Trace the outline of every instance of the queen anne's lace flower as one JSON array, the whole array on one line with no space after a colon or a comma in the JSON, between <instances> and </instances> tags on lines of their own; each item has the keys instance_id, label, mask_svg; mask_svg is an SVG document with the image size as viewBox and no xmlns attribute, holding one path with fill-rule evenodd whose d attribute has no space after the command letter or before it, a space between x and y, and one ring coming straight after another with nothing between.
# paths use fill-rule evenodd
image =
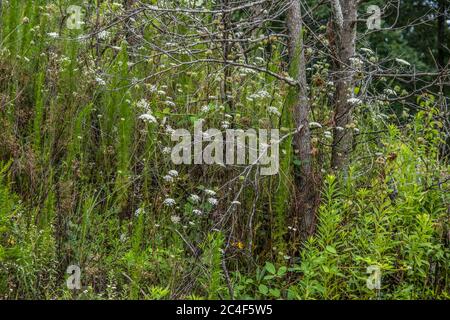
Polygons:
<instances>
[{"instance_id":1,"label":"queen anne's lace flower","mask_svg":"<svg viewBox=\"0 0 450 320\"><path fill-rule=\"evenodd\" d=\"M174 179L173 176L169 175L167 175L162 178L167 182L173 182Z\"/></svg>"},{"instance_id":2,"label":"queen anne's lace flower","mask_svg":"<svg viewBox=\"0 0 450 320\"><path fill-rule=\"evenodd\" d=\"M165 131L166 133L171 135L172 134L176 131L169 125L167 125L165 129Z\"/></svg>"},{"instance_id":3,"label":"queen anne's lace flower","mask_svg":"<svg viewBox=\"0 0 450 320\"><path fill-rule=\"evenodd\" d=\"M230 123L227 121L222 121L221 123L221 127L224 129L228 129L230 127Z\"/></svg>"},{"instance_id":4,"label":"queen anne's lace flower","mask_svg":"<svg viewBox=\"0 0 450 320\"><path fill-rule=\"evenodd\" d=\"M135 212L134 216L135 215L137 217L141 216L140 215L145 213L145 210L142 208L138 208Z\"/></svg>"},{"instance_id":5,"label":"queen anne's lace flower","mask_svg":"<svg viewBox=\"0 0 450 320\"><path fill-rule=\"evenodd\" d=\"M110 35L110 32L109 32L105 30L102 31L97 34L98 38L102 40L106 40Z\"/></svg>"},{"instance_id":6,"label":"queen anne's lace flower","mask_svg":"<svg viewBox=\"0 0 450 320\"><path fill-rule=\"evenodd\" d=\"M208 189L207 188L204 192L208 195L211 196L215 196L216 194L216 192L212 190Z\"/></svg>"},{"instance_id":7,"label":"queen anne's lace flower","mask_svg":"<svg viewBox=\"0 0 450 320\"><path fill-rule=\"evenodd\" d=\"M51 33L47 33L47 37L48 36L55 39L59 37L59 34L55 32L49 32Z\"/></svg>"},{"instance_id":8,"label":"queen anne's lace flower","mask_svg":"<svg viewBox=\"0 0 450 320\"><path fill-rule=\"evenodd\" d=\"M356 98L351 98L347 100L348 103L353 105L356 106L360 105L363 102L360 99Z\"/></svg>"},{"instance_id":9,"label":"queen anne's lace flower","mask_svg":"<svg viewBox=\"0 0 450 320\"><path fill-rule=\"evenodd\" d=\"M218 200L217 199L210 197L212 198L208 198L208 202L212 205L214 206L218 204Z\"/></svg>"},{"instance_id":10,"label":"queen anne's lace flower","mask_svg":"<svg viewBox=\"0 0 450 320\"><path fill-rule=\"evenodd\" d=\"M142 99L138 101L136 105L139 109L146 111L149 111L150 110L150 106L148 102L144 99Z\"/></svg>"},{"instance_id":11,"label":"queen anne's lace flower","mask_svg":"<svg viewBox=\"0 0 450 320\"><path fill-rule=\"evenodd\" d=\"M140 117L139 115L139 119L145 122L150 123L157 123L157 122L156 118L152 115L148 113L144 114L143 113Z\"/></svg>"},{"instance_id":12,"label":"queen anne's lace flower","mask_svg":"<svg viewBox=\"0 0 450 320\"><path fill-rule=\"evenodd\" d=\"M200 198L199 196L195 194L191 194L189 198L193 203L198 203L200 202Z\"/></svg>"},{"instance_id":13,"label":"queen anne's lace flower","mask_svg":"<svg viewBox=\"0 0 450 320\"><path fill-rule=\"evenodd\" d=\"M95 78L97 79L95 79L98 84L102 86L105 86L106 84L106 83L102 78L98 77Z\"/></svg>"},{"instance_id":14,"label":"queen anne's lace flower","mask_svg":"<svg viewBox=\"0 0 450 320\"><path fill-rule=\"evenodd\" d=\"M267 108L268 112L268 113L279 117L281 116L281 115L280 111L275 107L271 106Z\"/></svg>"},{"instance_id":15,"label":"queen anne's lace flower","mask_svg":"<svg viewBox=\"0 0 450 320\"><path fill-rule=\"evenodd\" d=\"M176 201L174 199L170 198L166 198L163 203L164 205L168 206L172 206L176 204Z\"/></svg>"}]
</instances>

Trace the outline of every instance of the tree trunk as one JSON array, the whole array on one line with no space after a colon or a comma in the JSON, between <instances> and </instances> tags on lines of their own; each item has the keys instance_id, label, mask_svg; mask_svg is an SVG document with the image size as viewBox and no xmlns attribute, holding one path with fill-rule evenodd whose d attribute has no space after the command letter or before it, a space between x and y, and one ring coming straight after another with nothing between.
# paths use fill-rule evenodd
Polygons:
<instances>
[{"instance_id":1,"label":"tree trunk","mask_svg":"<svg viewBox=\"0 0 450 320\"><path fill-rule=\"evenodd\" d=\"M352 113L354 105L347 101L353 97L354 70L352 67L351 58L355 56L356 46L357 0L332 0L336 34L336 47L337 59L336 63L337 67L335 71L336 77L336 91L334 97L334 124L335 124L331 164L333 169L346 171L349 163L349 158L352 146L353 138L352 130L346 127L352 122Z\"/></svg>"},{"instance_id":2,"label":"tree trunk","mask_svg":"<svg viewBox=\"0 0 450 320\"><path fill-rule=\"evenodd\" d=\"M438 68L439 72L443 72L446 68L445 53L446 43L446 32L447 28L446 20L447 0L439 0L439 8L437 22L437 50L438 48L437 60ZM439 97L440 113L443 118L443 125L442 132L446 135L450 130L450 121L448 118L448 107L446 99L446 89L445 80L446 76L441 75L439 81ZM440 146L440 156L444 161L449 158L450 154L450 138L447 138L446 141L443 141Z\"/></svg>"},{"instance_id":3,"label":"tree trunk","mask_svg":"<svg viewBox=\"0 0 450 320\"><path fill-rule=\"evenodd\" d=\"M138 42L137 36L134 31L132 26L133 22L132 18L127 18L125 21L124 25L125 29L125 37L129 47L133 53ZM136 2L136 0L124 0L124 7L127 11L131 10Z\"/></svg>"},{"instance_id":4,"label":"tree trunk","mask_svg":"<svg viewBox=\"0 0 450 320\"><path fill-rule=\"evenodd\" d=\"M449 0L439 0L439 5L437 31L438 51L437 60L438 64L441 69L445 67L445 47L446 41L445 32L447 27L446 24L446 2Z\"/></svg>"},{"instance_id":5,"label":"tree trunk","mask_svg":"<svg viewBox=\"0 0 450 320\"><path fill-rule=\"evenodd\" d=\"M222 18L222 22L223 30L222 34L223 40L223 60L228 61L231 53L232 45L230 41L227 41L230 39L231 21L231 14L225 11L230 9L230 5L229 0L222 0L222 11L223 9ZM222 102L226 105L228 109L227 111L232 113L234 118L234 109L231 88L230 82L231 84L232 69L226 62L223 71L223 79L221 91L222 98Z\"/></svg>"},{"instance_id":6,"label":"tree trunk","mask_svg":"<svg viewBox=\"0 0 450 320\"><path fill-rule=\"evenodd\" d=\"M301 7L300 0L292 0L287 16L287 24L289 37L290 76L298 81L298 87L294 87L290 91L288 102L288 106L292 108L296 128L300 130L294 135L294 147L295 153L300 161L300 166L296 181L299 197L298 205L296 209L298 215L301 235L303 239L310 235L314 232L315 224L315 206L317 194L314 181L311 150L311 136L308 118L310 110L306 76L306 65L303 42Z\"/></svg>"}]
</instances>

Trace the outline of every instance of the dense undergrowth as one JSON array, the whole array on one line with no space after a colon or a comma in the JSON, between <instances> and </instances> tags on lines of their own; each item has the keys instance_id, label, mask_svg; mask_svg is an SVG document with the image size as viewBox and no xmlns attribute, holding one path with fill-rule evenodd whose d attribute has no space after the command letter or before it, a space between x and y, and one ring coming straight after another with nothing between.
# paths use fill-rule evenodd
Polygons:
<instances>
[{"instance_id":1,"label":"dense undergrowth","mask_svg":"<svg viewBox=\"0 0 450 320\"><path fill-rule=\"evenodd\" d=\"M260 177L253 171L244 175L239 168L215 166L174 166L167 151L171 147L170 134L172 128L192 128L193 121L205 118L205 127L269 128L274 125L286 133L292 125L283 107L288 87L270 76L239 68L233 71L235 111L220 103L220 68L205 64L178 68L165 72L159 77L147 77L165 69L171 64L166 56L147 57L146 48L134 48L131 55L121 25L116 25L105 34L83 39L83 31L61 29L59 7L51 1L10 1L3 4L0 63L0 299L225 299L232 298L255 299L450 299L449 199L448 166L439 160L440 122L434 117L439 107L432 95L415 96L418 112L396 102L395 106L383 101L362 104L355 115L355 142L350 171L344 176L329 169L330 131L326 124L332 113L327 94L334 86L327 81L329 65L326 59L318 59L311 68L313 117L313 137L316 165L321 193L316 234L302 244L298 235L296 215L291 212L293 183L291 168L296 166L297 160L289 145L282 144L280 169L278 176ZM281 45L265 41L254 60L264 60L270 70L282 72ZM80 265L82 289L73 291L66 287L68 265ZM382 276L380 290L366 287L368 266L379 266ZM402 88L380 80L379 88L404 94ZM121 8L106 1L100 7L105 16ZM143 121L141 114L153 115L155 121ZM149 39L155 30L145 31Z\"/></svg>"}]
</instances>

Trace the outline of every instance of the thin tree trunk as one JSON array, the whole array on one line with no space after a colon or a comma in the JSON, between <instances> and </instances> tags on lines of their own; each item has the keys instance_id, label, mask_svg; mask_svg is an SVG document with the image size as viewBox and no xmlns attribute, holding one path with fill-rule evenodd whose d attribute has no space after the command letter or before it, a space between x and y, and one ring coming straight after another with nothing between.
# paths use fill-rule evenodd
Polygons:
<instances>
[{"instance_id":1,"label":"thin tree trunk","mask_svg":"<svg viewBox=\"0 0 450 320\"><path fill-rule=\"evenodd\" d=\"M445 67L445 46L446 40L445 36L446 24L446 2L449 0L439 0L438 22L437 27L438 31L437 35L438 49L437 61L439 66L441 69Z\"/></svg>"},{"instance_id":2,"label":"thin tree trunk","mask_svg":"<svg viewBox=\"0 0 450 320\"><path fill-rule=\"evenodd\" d=\"M137 41L136 35L132 28L133 22L131 18L127 18L124 25L125 27L125 34L126 40L129 46L133 52L134 52ZM126 11L131 10L136 2L136 0L124 0L124 7Z\"/></svg>"},{"instance_id":3,"label":"thin tree trunk","mask_svg":"<svg viewBox=\"0 0 450 320\"><path fill-rule=\"evenodd\" d=\"M443 72L446 67L445 55L446 39L446 31L447 27L446 22L446 16L447 4L448 0L439 0L439 8L437 22L437 46L438 52L437 57L437 61L439 72ZM448 107L446 99L446 95L445 76L441 75L439 81L439 98L440 112L443 118L443 125L442 132L445 134L449 132L450 128L450 121L448 118ZM440 153L441 159L447 159L450 155L450 139L448 137L447 141L443 141L440 146Z\"/></svg>"},{"instance_id":4,"label":"thin tree trunk","mask_svg":"<svg viewBox=\"0 0 450 320\"><path fill-rule=\"evenodd\" d=\"M333 99L335 104L334 111L334 123L335 125L331 164L334 170L342 170L345 172L348 166L350 154L352 147L353 137L352 130L346 127L352 122L352 113L354 105L347 101L353 96L354 71L351 65L351 58L355 56L356 46L357 0L332 0L336 34L337 69L335 70L336 74L336 91Z\"/></svg>"},{"instance_id":5,"label":"thin tree trunk","mask_svg":"<svg viewBox=\"0 0 450 320\"><path fill-rule=\"evenodd\" d=\"M296 210L298 214L301 234L303 239L312 234L315 228L315 202L317 194L314 181L311 150L311 136L308 118L310 110L310 105L308 97L307 81L306 76L306 65L303 42L301 8L300 0L292 0L287 16L287 24L289 35L289 46L290 72L291 76L298 81L298 87L291 89L288 106L294 108L292 109L296 127L299 131L294 137L294 143L295 153L298 157L300 161L299 175L297 177L296 181L299 197L299 202Z\"/></svg>"},{"instance_id":6,"label":"thin tree trunk","mask_svg":"<svg viewBox=\"0 0 450 320\"><path fill-rule=\"evenodd\" d=\"M222 0L222 9L224 10L222 14L222 20L223 32L222 34L224 42L223 43L223 60L228 61L230 56L232 47L231 42L228 41L230 37L231 21L231 14L225 11L230 8L229 0ZM232 112L234 117L234 108L230 83L232 74L232 68L226 63L223 70L223 75L224 77L221 90L222 102L228 107L228 112Z\"/></svg>"}]
</instances>

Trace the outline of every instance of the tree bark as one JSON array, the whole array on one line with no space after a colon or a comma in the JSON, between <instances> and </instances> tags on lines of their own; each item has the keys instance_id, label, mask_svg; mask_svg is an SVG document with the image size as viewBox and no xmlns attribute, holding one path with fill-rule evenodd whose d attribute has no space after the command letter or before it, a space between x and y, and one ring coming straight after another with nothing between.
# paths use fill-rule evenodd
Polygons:
<instances>
[{"instance_id":1,"label":"tree bark","mask_svg":"<svg viewBox=\"0 0 450 320\"><path fill-rule=\"evenodd\" d=\"M299 131L294 135L294 151L300 161L299 171L296 180L296 185L299 197L299 202L296 209L298 216L301 235L304 239L313 233L315 228L315 206L317 193L314 181L311 148L311 136L308 119L310 110L310 103L308 97L308 92L306 74L306 65L303 41L301 7L300 0L292 0L287 15L287 24L289 36L289 46L290 72L291 77L298 81L298 87L292 88L290 94L288 101L288 105L293 108L293 114L296 127Z\"/></svg>"},{"instance_id":2,"label":"tree bark","mask_svg":"<svg viewBox=\"0 0 450 320\"><path fill-rule=\"evenodd\" d=\"M222 0L222 10L223 8L222 18L223 34L222 32L223 42L223 60L228 62L231 52L232 46L230 42L228 41L230 37L231 21L231 14L225 11L230 8L229 0ZM232 74L232 69L226 62L223 71L223 79L221 91L222 98L222 102L227 106L228 112L232 112L234 118L234 108L230 83Z\"/></svg>"},{"instance_id":3,"label":"tree bark","mask_svg":"<svg viewBox=\"0 0 450 320\"><path fill-rule=\"evenodd\" d=\"M437 26L438 31L437 35L438 47L438 51L437 60L438 64L441 69L445 67L445 46L446 40L445 36L446 26L446 2L449 0L439 0L439 6Z\"/></svg>"},{"instance_id":4,"label":"tree bark","mask_svg":"<svg viewBox=\"0 0 450 320\"><path fill-rule=\"evenodd\" d=\"M442 72L446 69L447 62L445 61L446 35L447 28L446 19L447 4L448 0L439 0L439 6L437 22L437 57L438 71ZM450 120L448 119L448 115L449 111L446 99L447 87L444 83L446 82L445 76L441 75L439 81L439 97L440 113L443 118L443 126L442 131L444 135L450 131ZM447 138L446 141L443 141L440 146L440 155L441 159L446 160L450 157L450 138Z\"/></svg>"},{"instance_id":5,"label":"tree bark","mask_svg":"<svg viewBox=\"0 0 450 320\"><path fill-rule=\"evenodd\" d=\"M336 90L334 96L334 124L335 124L331 164L333 169L346 171L349 163L350 154L352 147L353 137L352 130L346 127L352 122L352 113L354 105L347 101L353 96L354 70L351 65L351 58L355 56L356 46L357 0L332 0L333 4L333 11L336 34L336 48L337 57L335 75L336 73Z\"/></svg>"}]
</instances>

